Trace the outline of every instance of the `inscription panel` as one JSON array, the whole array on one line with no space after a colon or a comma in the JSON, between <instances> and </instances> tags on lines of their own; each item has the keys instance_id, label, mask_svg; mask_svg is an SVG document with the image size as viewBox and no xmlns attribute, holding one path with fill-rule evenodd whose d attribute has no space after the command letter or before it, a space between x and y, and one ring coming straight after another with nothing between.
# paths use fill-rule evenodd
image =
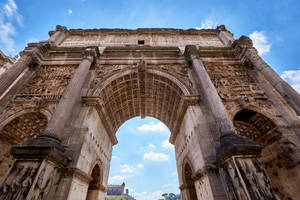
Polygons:
<instances>
[{"instance_id":1,"label":"inscription panel","mask_svg":"<svg viewBox=\"0 0 300 200\"><path fill-rule=\"evenodd\" d=\"M146 34L124 35L120 34L112 35L114 34L108 35L99 35L92 36L70 36L65 39L59 46L65 47L78 46L76 47L99 46L112 46L133 45L137 45L138 40L144 40L146 45L155 46L173 46L184 47L187 45L213 46L224 46L217 36L213 36L189 35L171 35L167 37L163 35L152 35Z\"/></svg>"}]
</instances>

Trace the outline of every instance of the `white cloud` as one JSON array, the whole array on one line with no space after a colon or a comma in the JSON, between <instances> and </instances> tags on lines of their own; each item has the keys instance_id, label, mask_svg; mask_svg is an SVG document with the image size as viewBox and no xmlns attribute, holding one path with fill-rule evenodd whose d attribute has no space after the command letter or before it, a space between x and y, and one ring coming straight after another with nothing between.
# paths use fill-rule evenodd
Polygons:
<instances>
[{"instance_id":1,"label":"white cloud","mask_svg":"<svg viewBox=\"0 0 300 200\"><path fill-rule=\"evenodd\" d=\"M121 160L121 158L117 156L112 156L112 159L117 160Z\"/></svg>"},{"instance_id":2,"label":"white cloud","mask_svg":"<svg viewBox=\"0 0 300 200\"><path fill-rule=\"evenodd\" d=\"M23 26L22 19L22 14L21 16L18 12L18 8L16 4L13 0L8 0L6 4L4 4L3 9L4 14L9 18L12 19L16 19L16 20L20 26Z\"/></svg>"},{"instance_id":3,"label":"white cloud","mask_svg":"<svg viewBox=\"0 0 300 200\"><path fill-rule=\"evenodd\" d=\"M164 188L173 187L177 188L180 187L176 184L165 184L161 186Z\"/></svg>"},{"instance_id":4,"label":"white cloud","mask_svg":"<svg viewBox=\"0 0 300 200\"><path fill-rule=\"evenodd\" d=\"M136 167L126 164L121 165L120 167L120 169L121 167L120 172L124 173L131 174L136 172L138 168L143 168L143 164L139 163Z\"/></svg>"},{"instance_id":5,"label":"white cloud","mask_svg":"<svg viewBox=\"0 0 300 200\"><path fill-rule=\"evenodd\" d=\"M16 29L14 25L13 24L14 20L16 20L18 25L23 27L22 18L22 14L21 16L18 12L18 8L14 1L12 0L8 0L6 4L3 5L0 9L0 45L4 45L3 46L2 48L9 52L12 52L16 51L16 47L15 42L13 38L14 37L16 33Z\"/></svg>"},{"instance_id":6,"label":"white cloud","mask_svg":"<svg viewBox=\"0 0 300 200\"><path fill-rule=\"evenodd\" d=\"M300 93L300 68L296 70L288 70L284 71L281 75L281 77L291 84L292 87L299 93Z\"/></svg>"},{"instance_id":7,"label":"white cloud","mask_svg":"<svg viewBox=\"0 0 300 200\"><path fill-rule=\"evenodd\" d=\"M15 42L12 36L14 36L16 32L14 26L9 22L6 23L0 19L0 43L4 45L6 50L9 52L11 52L15 51Z\"/></svg>"},{"instance_id":8,"label":"white cloud","mask_svg":"<svg viewBox=\"0 0 300 200\"><path fill-rule=\"evenodd\" d=\"M134 176L133 174L128 174L130 175L116 176L109 177L109 180L110 184L119 183L125 180L126 179L130 178Z\"/></svg>"},{"instance_id":9,"label":"white cloud","mask_svg":"<svg viewBox=\"0 0 300 200\"><path fill-rule=\"evenodd\" d=\"M143 164L138 164L137 166L138 168L142 168L143 166Z\"/></svg>"},{"instance_id":10,"label":"white cloud","mask_svg":"<svg viewBox=\"0 0 300 200\"><path fill-rule=\"evenodd\" d=\"M144 159L148 160L157 161L169 161L169 156L167 154L161 153L155 153L151 151L152 152L145 153L144 155Z\"/></svg>"},{"instance_id":11,"label":"white cloud","mask_svg":"<svg viewBox=\"0 0 300 200\"><path fill-rule=\"evenodd\" d=\"M265 54L269 52L271 47L271 44L268 43L267 38L265 34L265 31L254 31L254 32L249 35L249 36L253 42L254 47L258 50L259 54L261 55Z\"/></svg>"},{"instance_id":12,"label":"white cloud","mask_svg":"<svg viewBox=\"0 0 300 200\"><path fill-rule=\"evenodd\" d=\"M68 9L67 12L70 16L72 13L73 13L71 9Z\"/></svg>"},{"instance_id":13,"label":"white cloud","mask_svg":"<svg viewBox=\"0 0 300 200\"><path fill-rule=\"evenodd\" d=\"M152 144L147 145L151 148L154 148L157 147L153 144Z\"/></svg>"},{"instance_id":14,"label":"white cloud","mask_svg":"<svg viewBox=\"0 0 300 200\"><path fill-rule=\"evenodd\" d=\"M202 29L210 29L217 28L215 27L219 24L217 22L210 18L208 19L207 19L202 22L201 23L201 27L197 27L195 28L199 30Z\"/></svg>"},{"instance_id":15,"label":"white cloud","mask_svg":"<svg viewBox=\"0 0 300 200\"><path fill-rule=\"evenodd\" d=\"M153 121L148 124L143 124L142 126L138 127L138 130L142 131L146 131L161 132L167 130L165 125L162 122L158 122L156 125Z\"/></svg>"},{"instance_id":16,"label":"white cloud","mask_svg":"<svg viewBox=\"0 0 300 200\"><path fill-rule=\"evenodd\" d=\"M154 200L161 199L162 197L161 195L165 192L158 190L151 192L138 192L134 189L130 188L128 188L129 190L129 194L135 198L135 199L140 200Z\"/></svg>"},{"instance_id":17,"label":"white cloud","mask_svg":"<svg viewBox=\"0 0 300 200\"><path fill-rule=\"evenodd\" d=\"M125 173L132 173L136 171L136 168L127 164L124 164L120 166L121 168L120 172Z\"/></svg>"},{"instance_id":18,"label":"white cloud","mask_svg":"<svg viewBox=\"0 0 300 200\"><path fill-rule=\"evenodd\" d=\"M164 140L162 143L162 147L168 149L173 149L173 145L170 143L168 139Z\"/></svg>"}]
</instances>

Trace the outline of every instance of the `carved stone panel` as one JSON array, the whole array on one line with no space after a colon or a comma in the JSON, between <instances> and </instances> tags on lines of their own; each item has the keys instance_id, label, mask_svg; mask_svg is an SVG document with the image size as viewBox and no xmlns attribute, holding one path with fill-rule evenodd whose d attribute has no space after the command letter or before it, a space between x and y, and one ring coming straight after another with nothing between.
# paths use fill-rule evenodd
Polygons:
<instances>
[{"instance_id":1,"label":"carved stone panel","mask_svg":"<svg viewBox=\"0 0 300 200\"><path fill-rule=\"evenodd\" d=\"M260 88L255 78L255 74L254 69L249 66L245 66L238 63L234 64L216 64L207 62L204 65L222 100L226 102L229 101L237 100L242 97L242 98L246 98L247 101L254 101L257 99L266 99L265 93Z\"/></svg>"},{"instance_id":2,"label":"carved stone panel","mask_svg":"<svg viewBox=\"0 0 300 200\"><path fill-rule=\"evenodd\" d=\"M0 199L7 200L25 200L31 187L33 183L37 173L40 166L40 162L38 161L18 161L16 162L15 162L8 175L4 180L1 186L0 191Z\"/></svg>"},{"instance_id":3,"label":"carved stone panel","mask_svg":"<svg viewBox=\"0 0 300 200\"><path fill-rule=\"evenodd\" d=\"M229 199L234 200L279 200L279 198L275 195L273 191L268 177L260 162L255 158L248 157L244 156L245 157L240 157L234 156L226 161L223 167L220 171L223 177L226 187Z\"/></svg>"},{"instance_id":4,"label":"carved stone panel","mask_svg":"<svg viewBox=\"0 0 300 200\"><path fill-rule=\"evenodd\" d=\"M59 172L59 168L54 165L48 161L44 160L41 166L37 175L34 183L28 195L27 199L34 200L47 200L54 199L58 189L59 184L61 180L61 173Z\"/></svg>"},{"instance_id":5,"label":"carved stone panel","mask_svg":"<svg viewBox=\"0 0 300 200\"><path fill-rule=\"evenodd\" d=\"M76 66L69 65L65 66L61 66L57 65L59 66L42 66L39 68L37 70L34 77L29 80L24 86L22 90L17 95L16 99L21 99L25 98L30 99L35 96L42 96L50 98L55 96L59 96L63 94L64 89L68 84L75 70Z\"/></svg>"}]
</instances>

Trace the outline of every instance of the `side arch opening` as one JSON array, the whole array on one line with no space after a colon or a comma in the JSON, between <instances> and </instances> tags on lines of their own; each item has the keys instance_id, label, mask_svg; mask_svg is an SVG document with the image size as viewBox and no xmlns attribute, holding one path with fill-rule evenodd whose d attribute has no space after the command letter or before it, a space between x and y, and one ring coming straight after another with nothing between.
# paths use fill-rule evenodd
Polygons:
<instances>
[{"instance_id":1,"label":"side arch opening","mask_svg":"<svg viewBox=\"0 0 300 200\"><path fill-rule=\"evenodd\" d=\"M27 139L31 138L35 138L39 136L45 128L48 122L47 117L43 113L39 112L29 112L16 117L3 126L3 127L0 131L0 150L1 148L0 157L0 180L4 176L13 163L13 158L10 154L10 147L17 145L22 145Z\"/></svg>"},{"instance_id":2,"label":"side arch opening","mask_svg":"<svg viewBox=\"0 0 300 200\"><path fill-rule=\"evenodd\" d=\"M93 169L91 175L92 179L90 183L89 183L87 195L86 199L89 200L99 199L98 198L100 192L103 176L102 178L102 174L103 174L100 166L98 165L100 164L96 164Z\"/></svg>"},{"instance_id":3,"label":"side arch opening","mask_svg":"<svg viewBox=\"0 0 300 200\"><path fill-rule=\"evenodd\" d=\"M251 110L245 109L240 111L234 116L233 123L238 134L245 136L251 139L258 144L262 145L262 152L261 157L259 160L263 163L271 182L271 185L275 193L282 199L290 199L290 193L285 185L285 180L288 174L289 174L286 163L282 157L280 148L282 148L280 141L282 137L282 133L277 130L277 125L270 119L264 115L260 113Z\"/></svg>"},{"instance_id":4,"label":"side arch opening","mask_svg":"<svg viewBox=\"0 0 300 200\"><path fill-rule=\"evenodd\" d=\"M195 187L194 180L192 178L192 174L193 172L191 166L188 162L186 162L183 167L183 179L185 187L187 199L190 200L197 200L196 188Z\"/></svg>"}]
</instances>

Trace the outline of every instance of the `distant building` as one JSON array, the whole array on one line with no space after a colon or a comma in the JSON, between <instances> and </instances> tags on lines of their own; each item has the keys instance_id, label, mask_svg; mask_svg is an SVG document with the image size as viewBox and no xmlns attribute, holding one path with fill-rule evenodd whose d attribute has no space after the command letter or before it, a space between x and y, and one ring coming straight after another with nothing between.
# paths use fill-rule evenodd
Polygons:
<instances>
[{"instance_id":1,"label":"distant building","mask_svg":"<svg viewBox=\"0 0 300 200\"><path fill-rule=\"evenodd\" d=\"M129 195L129 191L127 188L125 193L124 191L125 189L125 184L124 182L120 185L108 185L107 188L107 192L106 197L119 197L123 196L128 200L135 200L135 198L133 198L133 197Z\"/></svg>"}]
</instances>

